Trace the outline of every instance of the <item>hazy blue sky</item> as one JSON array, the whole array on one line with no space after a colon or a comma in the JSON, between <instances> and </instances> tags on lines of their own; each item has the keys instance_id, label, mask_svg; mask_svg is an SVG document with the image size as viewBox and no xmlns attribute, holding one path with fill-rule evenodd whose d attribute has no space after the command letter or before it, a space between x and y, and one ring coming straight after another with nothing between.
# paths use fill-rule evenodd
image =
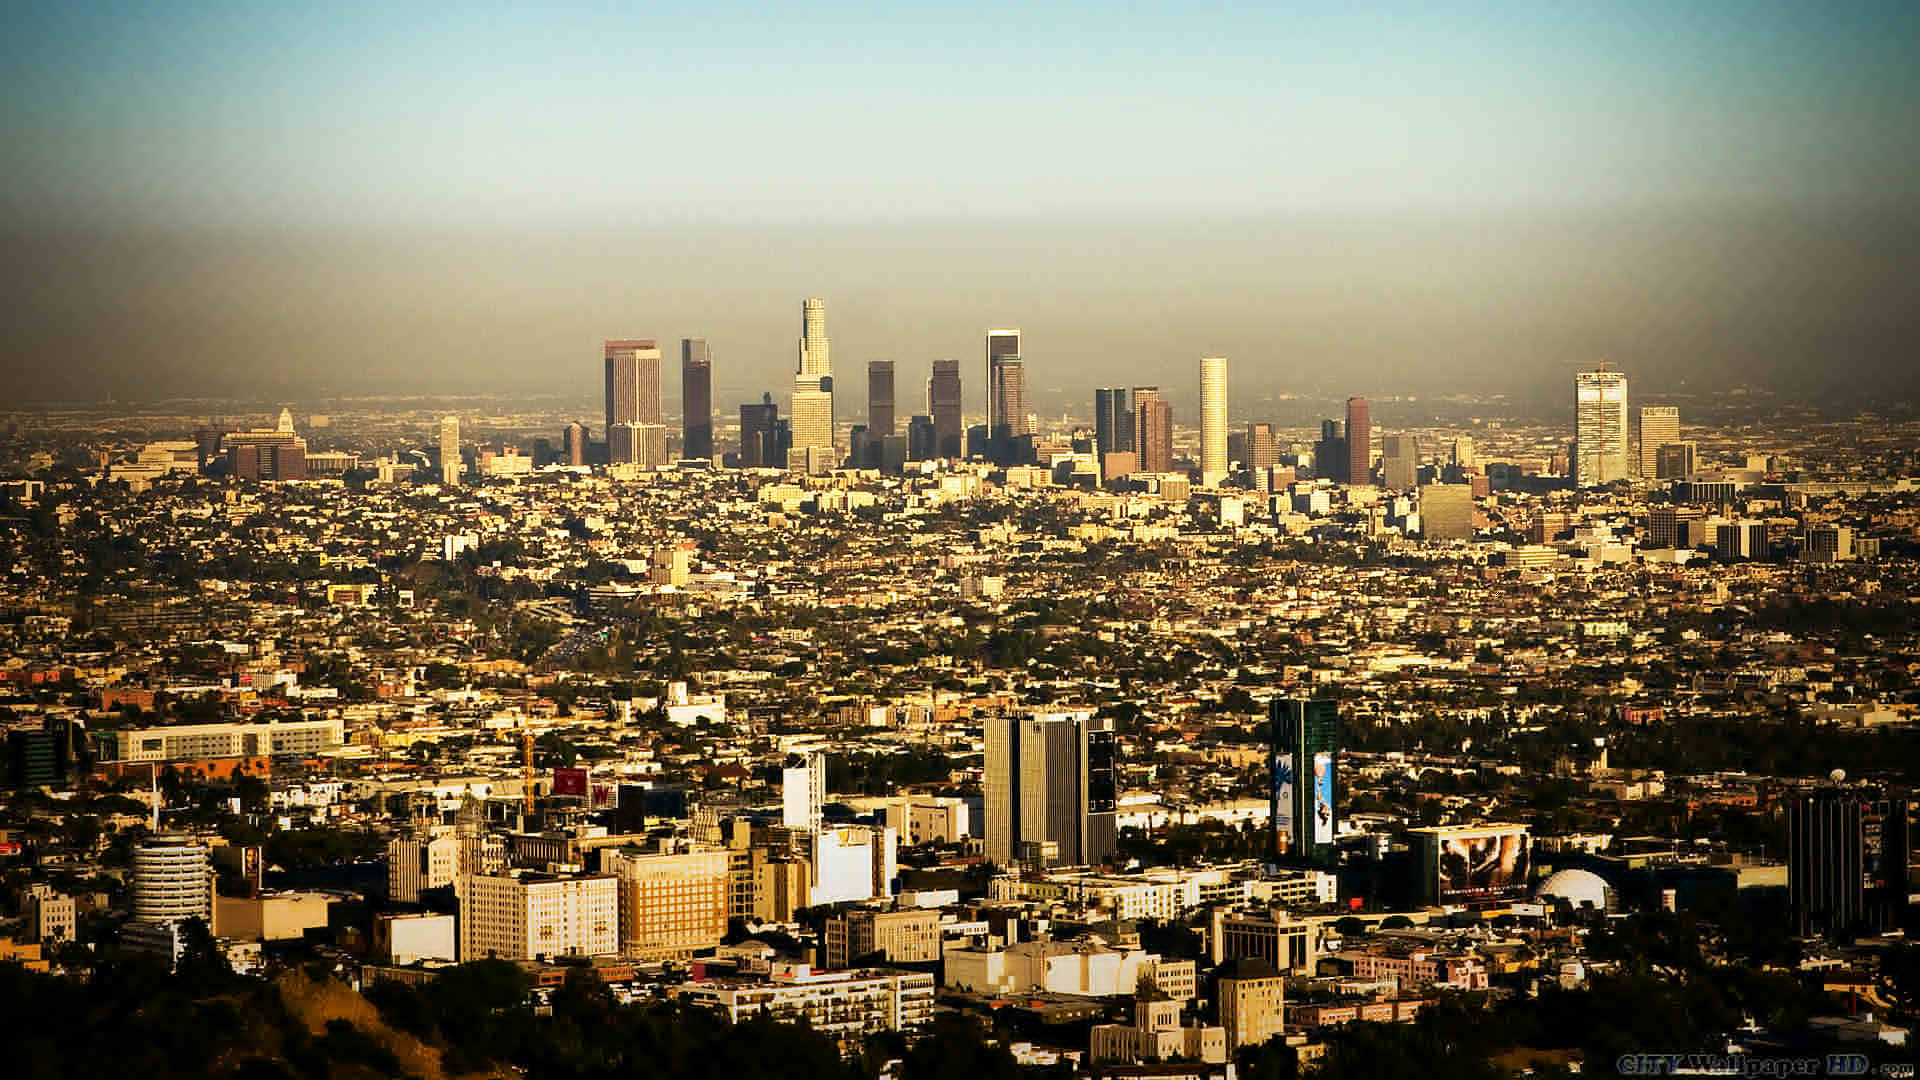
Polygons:
<instances>
[{"instance_id":1,"label":"hazy blue sky","mask_svg":"<svg viewBox=\"0 0 1920 1080\"><path fill-rule=\"evenodd\" d=\"M1202 351L1226 351L1242 399L1325 383L1368 392L1502 378L1542 386L1601 354L1656 386L1684 378L1818 384L1846 363L1856 378L1913 384L1920 138L1920 4L1594 3L1590 4L1196 5L699 5L15 5L5 16L0 75L7 371L27 393L377 385L594 386L595 343L604 336L709 337L722 390L781 385L803 295L826 296L843 379L872 357L896 358L909 387L939 354L974 360L986 325L1026 327L1031 380L1074 393L1109 377L1187 383Z\"/></svg>"}]
</instances>

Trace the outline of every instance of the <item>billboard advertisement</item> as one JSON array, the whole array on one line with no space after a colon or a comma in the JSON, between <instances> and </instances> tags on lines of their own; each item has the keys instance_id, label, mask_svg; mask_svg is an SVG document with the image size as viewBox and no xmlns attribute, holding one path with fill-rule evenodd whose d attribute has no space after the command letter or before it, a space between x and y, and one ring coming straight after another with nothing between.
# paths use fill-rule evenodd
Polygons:
<instances>
[{"instance_id":1,"label":"billboard advertisement","mask_svg":"<svg viewBox=\"0 0 1920 1080\"><path fill-rule=\"evenodd\" d=\"M1320 752L1313 755L1313 816L1312 834L1314 844L1332 844L1335 838L1334 819L1334 778L1333 755L1327 752Z\"/></svg>"},{"instance_id":2,"label":"billboard advertisement","mask_svg":"<svg viewBox=\"0 0 1920 1080\"><path fill-rule=\"evenodd\" d=\"M1438 837L1438 900L1443 903L1498 899L1525 893L1530 873L1529 837L1523 827L1508 829L1446 834Z\"/></svg>"},{"instance_id":3,"label":"billboard advertisement","mask_svg":"<svg viewBox=\"0 0 1920 1080\"><path fill-rule=\"evenodd\" d=\"M1296 836L1293 828L1294 790L1294 779L1291 755L1275 755L1273 767L1274 783L1273 816L1273 829L1284 834L1291 840Z\"/></svg>"},{"instance_id":4,"label":"billboard advertisement","mask_svg":"<svg viewBox=\"0 0 1920 1080\"><path fill-rule=\"evenodd\" d=\"M588 795L588 770L583 768L555 768L554 773L553 794L557 796L574 796L584 798Z\"/></svg>"}]
</instances>

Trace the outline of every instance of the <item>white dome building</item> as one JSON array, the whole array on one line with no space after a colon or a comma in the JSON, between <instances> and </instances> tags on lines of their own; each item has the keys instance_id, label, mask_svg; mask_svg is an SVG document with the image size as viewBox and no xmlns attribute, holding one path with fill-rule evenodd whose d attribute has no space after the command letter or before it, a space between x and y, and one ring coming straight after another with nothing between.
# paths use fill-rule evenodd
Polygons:
<instances>
[{"instance_id":1,"label":"white dome building","mask_svg":"<svg viewBox=\"0 0 1920 1080\"><path fill-rule=\"evenodd\" d=\"M1571 908L1577 911L1587 907L1603 912L1609 910L1613 890L1602 877L1590 871L1576 868L1560 870L1551 875L1536 891L1535 898L1548 905L1558 900L1565 900Z\"/></svg>"}]
</instances>

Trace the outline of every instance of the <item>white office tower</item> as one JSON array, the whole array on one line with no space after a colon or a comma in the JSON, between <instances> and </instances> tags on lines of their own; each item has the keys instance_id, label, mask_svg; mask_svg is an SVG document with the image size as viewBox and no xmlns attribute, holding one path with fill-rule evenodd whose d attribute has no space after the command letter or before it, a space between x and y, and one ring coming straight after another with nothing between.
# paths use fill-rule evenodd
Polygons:
<instances>
[{"instance_id":1,"label":"white office tower","mask_svg":"<svg viewBox=\"0 0 1920 1080\"><path fill-rule=\"evenodd\" d=\"M1091 710L995 716L986 721L985 769L986 855L1001 866L1016 862L1037 865L1093 865L1109 857L1116 847L1114 755L1115 747L1112 720L1095 717Z\"/></svg>"},{"instance_id":2,"label":"white office tower","mask_svg":"<svg viewBox=\"0 0 1920 1080\"><path fill-rule=\"evenodd\" d=\"M808 896L810 906L861 901L890 896L897 872L898 831L892 827L838 826L820 830L813 835L809 850L812 875Z\"/></svg>"},{"instance_id":3,"label":"white office tower","mask_svg":"<svg viewBox=\"0 0 1920 1080\"><path fill-rule=\"evenodd\" d=\"M1660 447L1680 442L1680 428L1679 409L1673 406L1643 406L1638 411L1637 435L1640 476L1645 479L1656 479L1659 475L1658 464Z\"/></svg>"},{"instance_id":4,"label":"white office tower","mask_svg":"<svg viewBox=\"0 0 1920 1080\"><path fill-rule=\"evenodd\" d=\"M1576 436L1574 478L1577 486L1595 486L1630 478L1634 471L1628 450L1628 381L1624 373L1602 370L1575 373L1576 408Z\"/></svg>"},{"instance_id":5,"label":"white office tower","mask_svg":"<svg viewBox=\"0 0 1920 1080\"><path fill-rule=\"evenodd\" d=\"M134 920L146 923L160 923L199 918L211 923L212 909L212 877L207 848L191 837L176 833L158 833L139 844L133 851L132 915Z\"/></svg>"},{"instance_id":6,"label":"white office tower","mask_svg":"<svg viewBox=\"0 0 1920 1080\"><path fill-rule=\"evenodd\" d=\"M821 829L825 782L825 754L817 753L808 754L804 764L785 768L782 777L783 783L782 824L787 828L816 833Z\"/></svg>"},{"instance_id":7,"label":"white office tower","mask_svg":"<svg viewBox=\"0 0 1920 1080\"><path fill-rule=\"evenodd\" d=\"M461 479L460 424L458 417L450 415L441 418L439 433L439 450L441 482L449 486L457 485Z\"/></svg>"},{"instance_id":8,"label":"white office tower","mask_svg":"<svg viewBox=\"0 0 1920 1080\"><path fill-rule=\"evenodd\" d=\"M1226 388L1226 358L1209 357L1200 359L1201 435L1201 481L1203 487L1215 487L1226 478L1228 471L1226 443L1227 403Z\"/></svg>"},{"instance_id":9,"label":"white office tower","mask_svg":"<svg viewBox=\"0 0 1920 1080\"><path fill-rule=\"evenodd\" d=\"M798 366L793 387L790 427L792 439L788 460L802 462L809 471L821 471L818 463L831 461L835 444L833 382L829 340L825 328L824 300L810 297L803 302L803 332L798 344Z\"/></svg>"}]
</instances>

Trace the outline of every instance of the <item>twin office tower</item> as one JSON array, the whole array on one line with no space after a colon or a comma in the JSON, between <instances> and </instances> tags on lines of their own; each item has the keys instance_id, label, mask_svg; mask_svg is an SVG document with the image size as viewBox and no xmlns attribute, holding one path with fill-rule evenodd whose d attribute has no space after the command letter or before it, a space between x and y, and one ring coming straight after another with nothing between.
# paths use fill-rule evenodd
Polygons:
<instances>
[{"instance_id":1,"label":"twin office tower","mask_svg":"<svg viewBox=\"0 0 1920 1080\"><path fill-rule=\"evenodd\" d=\"M653 339L618 339L604 342L605 390L605 429L609 462L634 463L649 467L667 463L666 429L663 422L660 373L661 353ZM707 459L713 455L711 408L711 362L705 340L684 338L681 343L683 414L682 457Z\"/></svg>"}]
</instances>

